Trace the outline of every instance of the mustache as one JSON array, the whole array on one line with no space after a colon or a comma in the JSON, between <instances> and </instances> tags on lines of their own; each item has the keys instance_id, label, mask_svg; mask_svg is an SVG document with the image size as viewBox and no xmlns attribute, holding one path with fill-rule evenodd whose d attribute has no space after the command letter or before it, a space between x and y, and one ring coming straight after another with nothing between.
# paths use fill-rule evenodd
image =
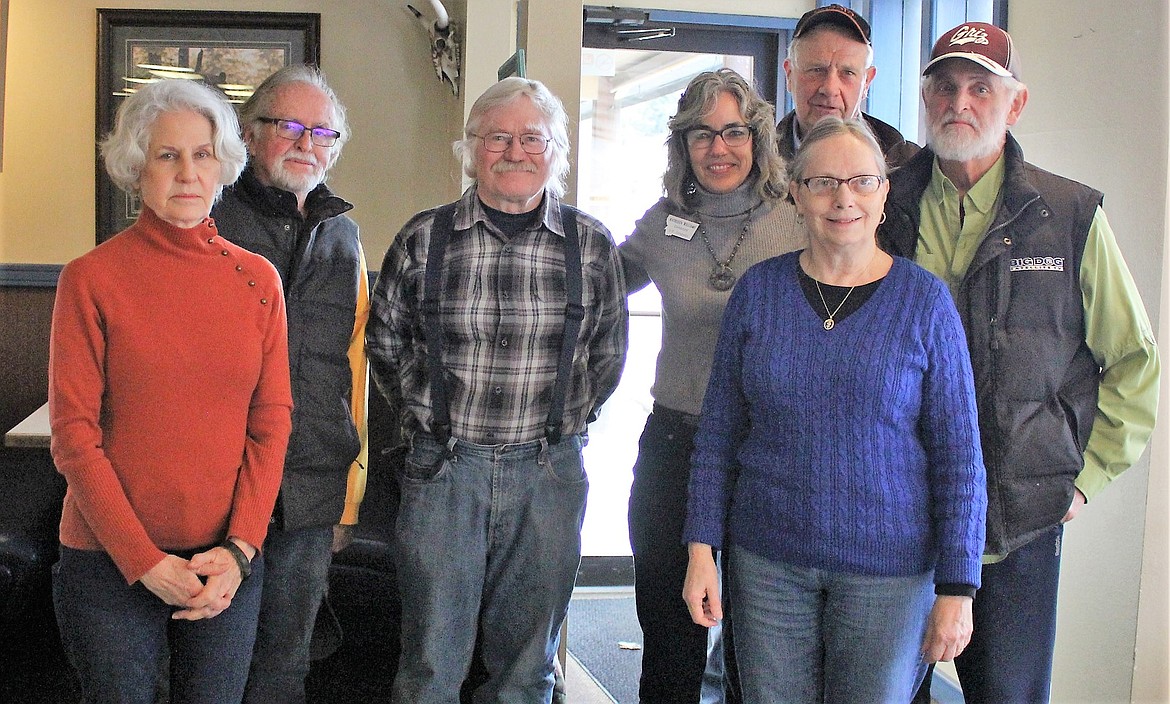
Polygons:
<instances>
[{"instance_id":1,"label":"mustache","mask_svg":"<svg viewBox=\"0 0 1170 704\"><path fill-rule=\"evenodd\" d=\"M281 157L280 164L282 165L290 161L297 161L310 163L313 167L320 167L321 163L315 155L311 153L288 153Z\"/></svg>"},{"instance_id":2,"label":"mustache","mask_svg":"<svg viewBox=\"0 0 1170 704\"><path fill-rule=\"evenodd\" d=\"M536 165L530 162L512 162L504 160L498 160L490 169L492 173L520 172L537 173Z\"/></svg>"},{"instance_id":3,"label":"mustache","mask_svg":"<svg viewBox=\"0 0 1170 704\"><path fill-rule=\"evenodd\" d=\"M939 125L945 125L949 123L962 123L976 128L979 126L975 119L968 115L960 115L960 114L948 111L942 118Z\"/></svg>"}]
</instances>

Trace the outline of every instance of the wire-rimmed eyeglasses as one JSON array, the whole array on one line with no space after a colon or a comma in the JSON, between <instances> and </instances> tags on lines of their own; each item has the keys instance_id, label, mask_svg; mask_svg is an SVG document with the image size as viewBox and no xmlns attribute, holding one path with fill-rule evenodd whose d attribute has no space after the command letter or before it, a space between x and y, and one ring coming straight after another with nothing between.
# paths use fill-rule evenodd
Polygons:
<instances>
[{"instance_id":1,"label":"wire-rimmed eyeglasses","mask_svg":"<svg viewBox=\"0 0 1170 704\"><path fill-rule=\"evenodd\" d=\"M864 174L844 179L827 176L817 176L804 179L800 181L809 191L813 196L824 196L834 194L842 183L847 184L852 192L857 195L871 195L877 192L884 180L881 176Z\"/></svg>"},{"instance_id":2,"label":"wire-rimmed eyeglasses","mask_svg":"<svg viewBox=\"0 0 1170 704\"><path fill-rule=\"evenodd\" d=\"M310 128L296 121L269 117L258 117L257 120L264 123L276 125L276 132L278 136L293 141L298 141L307 129L310 133L311 142L315 145L323 147L331 147L336 144L341 135L338 131L323 127Z\"/></svg>"},{"instance_id":3,"label":"wire-rimmed eyeglasses","mask_svg":"<svg viewBox=\"0 0 1170 704\"><path fill-rule=\"evenodd\" d=\"M532 155L544 154L553 138L534 133L525 133L518 136L521 149L526 153ZM496 132L483 135L472 135L483 140L486 151L494 153L501 153L506 151L510 148L515 136L505 132Z\"/></svg>"}]
</instances>

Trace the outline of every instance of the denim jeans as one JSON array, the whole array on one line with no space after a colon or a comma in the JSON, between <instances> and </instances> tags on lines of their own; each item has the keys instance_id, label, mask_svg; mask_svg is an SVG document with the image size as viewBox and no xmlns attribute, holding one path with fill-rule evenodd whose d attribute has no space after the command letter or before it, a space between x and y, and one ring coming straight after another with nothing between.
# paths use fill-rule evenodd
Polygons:
<instances>
[{"instance_id":1,"label":"denim jeans","mask_svg":"<svg viewBox=\"0 0 1170 704\"><path fill-rule=\"evenodd\" d=\"M169 690L171 704L222 704L241 701L255 633L265 567L262 555L254 557L252 576L241 584L228 609L213 618L191 621L170 619L176 608L166 604L139 582L129 585L104 551L77 550L61 546L59 562L53 567L53 597L63 648L79 679L85 704L154 704L157 692ZM169 685L162 682L169 660ZM186 558L198 551L181 554Z\"/></svg>"},{"instance_id":2,"label":"denim jeans","mask_svg":"<svg viewBox=\"0 0 1170 704\"><path fill-rule=\"evenodd\" d=\"M735 649L744 704L818 703L904 704L910 700L926 668L920 654L927 618L934 601L932 573L907 577L884 577L832 572L773 561L733 545L730 550L732 602L735 606Z\"/></svg>"},{"instance_id":3,"label":"denim jeans","mask_svg":"<svg viewBox=\"0 0 1170 704\"><path fill-rule=\"evenodd\" d=\"M724 644L722 636L722 624L718 623L709 629L708 636L708 647L706 668L702 674L699 704L723 704L725 700L723 682L725 673L724 668Z\"/></svg>"},{"instance_id":4,"label":"denim jeans","mask_svg":"<svg viewBox=\"0 0 1170 704\"><path fill-rule=\"evenodd\" d=\"M1005 704L1044 703L1049 701L1051 674L1056 627L1056 613L1063 525L1058 527L1012 552L1001 562L983 565L982 582L973 606L974 628L971 642L955 662L966 703L975 704Z\"/></svg>"},{"instance_id":5,"label":"denim jeans","mask_svg":"<svg viewBox=\"0 0 1170 704\"><path fill-rule=\"evenodd\" d=\"M721 553L716 556L720 574L720 587L723 609L723 620L708 630L708 643L706 667L703 673L699 704L739 704L741 700L738 675L734 654L733 623L731 601L729 597L730 581L727 572L727 562Z\"/></svg>"},{"instance_id":6,"label":"denim jeans","mask_svg":"<svg viewBox=\"0 0 1170 704\"><path fill-rule=\"evenodd\" d=\"M688 563L688 552L681 540L687 502L691 452L696 429L694 417L656 404L640 439L629 503L629 531L634 556L636 608L643 635L643 645L639 695L642 704L695 704L700 701L700 691L707 660L707 629L694 623L681 596Z\"/></svg>"},{"instance_id":7,"label":"denim jeans","mask_svg":"<svg viewBox=\"0 0 1170 704\"><path fill-rule=\"evenodd\" d=\"M310 666L309 647L317 612L324 597L332 554L333 527L329 525L286 531L272 525L263 547L267 568L262 597L257 633L244 701L250 704L294 704L306 702L305 681Z\"/></svg>"},{"instance_id":8,"label":"denim jeans","mask_svg":"<svg viewBox=\"0 0 1170 704\"><path fill-rule=\"evenodd\" d=\"M397 704L458 704L461 685L469 669L478 632L488 679L475 692L476 703L549 704L552 696L556 648L580 561L581 531L588 485L581 454L583 437L571 436L552 446L542 441L519 444L488 446L456 441L449 452L428 436L417 433L402 471L402 497L396 530L397 564L402 604L402 651L391 700Z\"/></svg>"}]
</instances>

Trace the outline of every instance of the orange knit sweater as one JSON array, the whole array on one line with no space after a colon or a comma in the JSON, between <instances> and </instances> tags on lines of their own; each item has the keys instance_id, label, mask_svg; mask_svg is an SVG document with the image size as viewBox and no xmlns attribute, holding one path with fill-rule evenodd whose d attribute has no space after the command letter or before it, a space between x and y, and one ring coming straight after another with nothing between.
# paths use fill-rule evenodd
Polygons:
<instances>
[{"instance_id":1,"label":"orange knit sweater","mask_svg":"<svg viewBox=\"0 0 1170 704\"><path fill-rule=\"evenodd\" d=\"M268 261L220 238L211 218L190 230L173 227L145 208L135 225L70 263L61 272L54 309L50 344L49 397L53 459L68 483L60 529L61 543L70 548L107 551L130 584L159 562L167 552L213 545L231 534L259 547L263 542L279 486L292 421L285 309L279 276Z\"/></svg>"}]
</instances>

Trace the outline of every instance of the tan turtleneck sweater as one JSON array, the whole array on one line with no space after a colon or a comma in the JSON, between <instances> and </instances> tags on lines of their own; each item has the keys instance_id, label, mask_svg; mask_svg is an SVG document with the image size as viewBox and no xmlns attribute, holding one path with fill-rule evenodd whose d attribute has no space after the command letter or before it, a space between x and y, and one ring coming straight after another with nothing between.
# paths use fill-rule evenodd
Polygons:
<instances>
[{"instance_id":1,"label":"tan turtleneck sweater","mask_svg":"<svg viewBox=\"0 0 1170 704\"><path fill-rule=\"evenodd\" d=\"M662 341L652 393L657 404L695 415L700 412L710 372L722 316L731 291L718 291L708 281L716 264L700 233L704 231L719 262L726 262L746 223L749 228L729 266L738 280L749 267L763 260L805 247L806 235L803 226L796 223L795 207L786 200L763 203L754 192L754 181L750 180L729 194L712 194L700 188L691 199L693 210L683 212L663 197L636 224L634 232L619 248L631 294L653 282L662 296ZM666 232L670 216L698 225L689 240ZM687 231L690 225L673 223L670 232Z\"/></svg>"}]
</instances>

